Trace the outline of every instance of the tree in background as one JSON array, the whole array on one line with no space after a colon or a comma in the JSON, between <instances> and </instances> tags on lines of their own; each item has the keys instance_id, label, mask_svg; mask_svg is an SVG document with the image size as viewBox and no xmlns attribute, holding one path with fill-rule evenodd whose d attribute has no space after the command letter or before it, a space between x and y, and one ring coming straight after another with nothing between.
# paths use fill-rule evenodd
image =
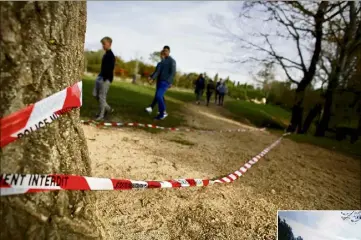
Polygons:
<instances>
[{"instance_id":1,"label":"tree in background","mask_svg":"<svg viewBox=\"0 0 361 240\"><path fill-rule=\"evenodd\" d=\"M330 21L340 13L338 6L344 7L346 3L340 2L330 3L325 1L313 2L275 2L270 1L266 2L244 2L240 16L241 18L251 19L254 17L250 10L261 12L264 22L273 22L277 24L276 32L273 30L269 33L260 32L251 34L253 39L256 38L263 39L263 44L257 44L255 40L250 41L234 34L221 24L215 26L225 30L232 39L238 41L242 49L248 49L257 51L265 55L264 58L257 58L253 55L246 60L237 62L243 63L251 61L259 63L270 62L274 63L281 67L287 76L289 81L296 85L295 98L293 102L292 115L290 124L287 130L290 132L301 131L303 114L303 104L305 96L305 91L312 81L316 73L317 64L321 54L323 35L323 26L325 22ZM298 55L298 59L291 59L278 52L272 41L273 38L282 39L286 41L291 40L295 45ZM299 80L294 78L292 72L295 70L301 72L303 77ZM310 59L305 59L305 53L310 52ZM312 48L304 47L312 44Z\"/></svg>"},{"instance_id":2,"label":"tree in background","mask_svg":"<svg viewBox=\"0 0 361 240\"><path fill-rule=\"evenodd\" d=\"M1 87L7 91L2 92L0 110L2 116L10 114L78 82L82 78L84 63L84 46L86 23L86 2L59 2L1 2L1 64L2 80ZM79 191L59 191L47 193L0 197L1 204L0 213L2 220L0 239L104 239L103 228L95 213L96 196L93 192ZM79 110L73 110L39 131L33 132L28 136L5 147L1 150L0 159L2 173L45 174L55 173L84 175L91 176L91 166L86 142L79 118Z\"/></svg>"},{"instance_id":3,"label":"tree in background","mask_svg":"<svg viewBox=\"0 0 361 240\"><path fill-rule=\"evenodd\" d=\"M216 75L215 75L213 80L214 80L215 83L218 82L219 78L219 76L217 72Z\"/></svg>"},{"instance_id":4,"label":"tree in background","mask_svg":"<svg viewBox=\"0 0 361 240\"><path fill-rule=\"evenodd\" d=\"M160 55L160 51L154 51L154 52L150 54L149 59L153 64L156 64L161 61Z\"/></svg>"},{"instance_id":5,"label":"tree in background","mask_svg":"<svg viewBox=\"0 0 361 240\"><path fill-rule=\"evenodd\" d=\"M349 1L347 5L340 10L340 15L328 23L328 39L328 43L332 45L336 50L328 54L324 53L324 58L327 63L326 65L323 61L321 66L327 75L327 89L325 95L325 103L321 120L317 127L316 134L318 136L324 136L325 132L328 128L331 116L334 94L340 83L342 76L345 82L355 70L357 61L357 57L356 53L361 51L361 19L360 15L361 9L361 2L355 2Z\"/></svg>"},{"instance_id":6,"label":"tree in background","mask_svg":"<svg viewBox=\"0 0 361 240\"><path fill-rule=\"evenodd\" d=\"M265 94L265 97L268 101L269 94L271 90L271 83L275 81L274 66L275 65L271 62L266 62L264 63L263 64L263 68L257 72L256 76L254 78L255 82L259 84L263 90Z\"/></svg>"},{"instance_id":7,"label":"tree in background","mask_svg":"<svg viewBox=\"0 0 361 240\"><path fill-rule=\"evenodd\" d=\"M282 221L279 216L278 219L278 240L302 240L304 239L300 236L299 236L295 238L291 228L284 219Z\"/></svg>"},{"instance_id":8,"label":"tree in background","mask_svg":"<svg viewBox=\"0 0 361 240\"><path fill-rule=\"evenodd\" d=\"M104 55L104 51L102 50L94 51L90 51L86 50L84 54L85 56L87 69L85 70L88 72L93 72L100 73L101 64L103 55Z\"/></svg>"}]
</instances>

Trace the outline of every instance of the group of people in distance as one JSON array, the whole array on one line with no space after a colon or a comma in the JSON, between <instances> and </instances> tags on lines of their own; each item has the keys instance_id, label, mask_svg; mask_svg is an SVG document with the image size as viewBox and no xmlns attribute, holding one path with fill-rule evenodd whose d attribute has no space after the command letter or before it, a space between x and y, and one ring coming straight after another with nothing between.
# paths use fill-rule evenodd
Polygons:
<instances>
[{"instance_id":1,"label":"group of people in distance","mask_svg":"<svg viewBox=\"0 0 361 240\"><path fill-rule=\"evenodd\" d=\"M223 106L224 98L228 90L226 84L224 83L226 82L221 79L215 83L212 79L209 79L208 83L206 85L206 81L203 75L204 74L200 74L194 84L195 85L196 103L199 105L205 89L206 89L206 105L209 106L210 100L214 92L215 94L215 102L217 105L217 101L219 106Z\"/></svg>"},{"instance_id":2,"label":"group of people in distance","mask_svg":"<svg viewBox=\"0 0 361 240\"><path fill-rule=\"evenodd\" d=\"M148 113L152 113L154 107L157 103L159 111L157 116L154 118L157 120L162 120L168 116L166 109L164 96L166 92L172 85L176 71L176 62L170 55L170 46L164 46L161 52L161 61L157 65L155 72L149 77L150 82L156 80L156 91L152 104L145 109ZM111 49L112 41L111 37L104 37L100 41L105 52L102 59L101 70L96 79L93 91L93 95L99 103L99 111L96 116L95 121L103 121L107 114L113 112L113 109L108 104L106 100L108 91L114 77L115 57Z\"/></svg>"}]
</instances>

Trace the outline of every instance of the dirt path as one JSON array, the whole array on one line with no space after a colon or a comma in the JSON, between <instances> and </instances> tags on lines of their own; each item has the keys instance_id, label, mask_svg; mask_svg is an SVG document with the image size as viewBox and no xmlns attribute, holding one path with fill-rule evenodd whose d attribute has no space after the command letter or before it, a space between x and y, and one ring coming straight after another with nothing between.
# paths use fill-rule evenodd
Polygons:
<instances>
[{"instance_id":1,"label":"dirt path","mask_svg":"<svg viewBox=\"0 0 361 240\"><path fill-rule=\"evenodd\" d=\"M360 161L310 145L300 144L284 139L280 145L275 148L240 179L231 184L219 185L202 188L174 189L157 189L117 192L98 192L97 208L111 239L205 239L275 239L277 209L359 209L361 204ZM137 180L159 180L179 178L211 178L226 174L240 167L246 161L278 138L266 132L228 133L184 133L168 132L153 134L137 129L97 129L91 126L84 126L92 163L94 176L105 177L127 178ZM187 105L188 123L194 127L226 129L240 127L239 123L220 117L215 107L207 108L203 106Z\"/></svg>"}]
</instances>

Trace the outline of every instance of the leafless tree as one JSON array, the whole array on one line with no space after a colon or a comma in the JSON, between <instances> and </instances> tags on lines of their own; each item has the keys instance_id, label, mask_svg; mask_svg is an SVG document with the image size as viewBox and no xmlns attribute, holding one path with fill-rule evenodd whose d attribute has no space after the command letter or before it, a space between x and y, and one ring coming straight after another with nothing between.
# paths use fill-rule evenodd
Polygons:
<instances>
[{"instance_id":1,"label":"leafless tree","mask_svg":"<svg viewBox=\"0 0 361 240\"><path fill-rule=\"evenodd\" d=\"M306 89L315 77L318 62L321 54L323 37L324 33L323 28L324 23L330 21L342 12L348 3L340 2L333 3L324 1L304 2L282 2L268 1L266 2L244 2L240 15L241 19L253 19L255 11L261 12L264 17L262 22L276 22L277 28L270 33L260 32L256 32L251 35L252 40L248 40L244 37L238 36L229 31L222 26L213 23L216 27L224 29L232 38L238 42L241 48L246 49L251 49L258 52L264 53L266 57L260 58L252 56L247 59L239 62L243 63L251 61L260 62L271 62L279 65L286 75L289 81L296 85L296 95L292 111L291 123L286 131L292 132L296 131L301 132L302 128L303 103ZM294 59L280 53L271 40L275 37L279 39L290 40L293 42L298 56ZM296 79L291 72L298 71L303 74L301 79ZM265 40L260 44L253 40L259 38ZM307 49L311 49L311 54L307 57L308 52ZM308 47L311 43L312 47Z\"/></svg>"}]
</instances>

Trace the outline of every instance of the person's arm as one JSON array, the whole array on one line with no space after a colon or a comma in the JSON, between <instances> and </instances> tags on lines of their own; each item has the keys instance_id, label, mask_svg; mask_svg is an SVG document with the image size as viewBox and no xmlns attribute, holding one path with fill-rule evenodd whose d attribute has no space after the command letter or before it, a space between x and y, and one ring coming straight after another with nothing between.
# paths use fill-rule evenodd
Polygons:
<instances>
[{"instance_id":1,"label":"person's arm","mask_svg":"<svg viewBox=\"0 0 361 240\"><path fill-rule=\"evenodd\" d=\"M114 69L115 65L115 57L109 54L108 54L105 56L103 69L102 76L104 80L110 80L110 79L113 74Z\"/></svg>"},{"instance_id":2,"label":"person's arm","mask_svg":"<svg viewBox=\"0 0 361 240\"><path fill-rule=\"evenodd\" d=\"M167 80L167 81L171 86L172 84L173 83L176 72L176 63L174 59L172 59L171 66L171 71Z\"/></svg>"},{"instance_id":3,"label":"person's arm","mask_svg":"<svg viewBox=\"0 0 361 240\"><path fill-rule=\"evenodd\" d=\"M156 67L155 71L151 74L150 78L154 80L155 79L159 76L160 72L160 66L161 62L159 62Z\"/></svg>"}]
</instances>

